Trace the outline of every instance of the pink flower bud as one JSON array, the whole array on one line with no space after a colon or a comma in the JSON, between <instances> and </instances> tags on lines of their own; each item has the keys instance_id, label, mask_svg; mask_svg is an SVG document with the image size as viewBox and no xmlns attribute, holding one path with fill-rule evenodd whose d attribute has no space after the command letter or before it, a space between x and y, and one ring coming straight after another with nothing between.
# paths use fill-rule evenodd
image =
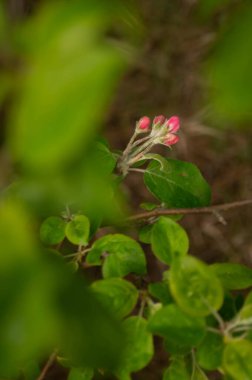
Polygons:
<instances>
[{"instance_id":1,"label":"pink flower bud","mask_svg":"<svg viewBox=\"0 0 252 380\"><path fill-rule=\"evenodd\" d=\"M156 116L153 121L154 126L155 125L157 124L161 125L164 124L165 120L165 116L161 115L157 116Z\"/></svg>"},{"instance_id":2,"label":"pink flower bud","mask_svg":"<svg viewBox=\"0 0 252 380\"><path fill-rule=\"evenodd\" d=\"M164 137L163 144L168 146L176 144L179 140L179 137L178 136L171 133L169 133Z\"/></svg>"},{"instance_id":3,"label":"pink flower bud","mask_svg":"<svg viewBox=\"0 0 252 380\"><path fill-rule=\"evenodd\" d=\"M151 122L150 118L146 116L144 116L138 121L137 128L137 129L143 132L147 132L150 128Z\"/></svg>"},{"instance_id":4,"label":"pink flower bud","mask_svg":"<svg viewBox=\"0 0 252 380\"><path fill-rule=\"evenodd\" d=\"M178 116L173 116L166 121L166 125L168 128L169 132L174 133L175 133L179 130L180 126L180 121Z\"/></svg>"}]
</instances>

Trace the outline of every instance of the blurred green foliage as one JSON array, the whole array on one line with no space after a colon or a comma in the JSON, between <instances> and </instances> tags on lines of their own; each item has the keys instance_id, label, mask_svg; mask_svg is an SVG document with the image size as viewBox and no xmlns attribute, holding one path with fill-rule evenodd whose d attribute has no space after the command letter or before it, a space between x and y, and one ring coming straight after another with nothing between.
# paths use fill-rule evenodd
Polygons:
<instances>
[{"instance_id":1,"label":"blurred green foliage","mask_svg":"<svg viewBox=\"0 0 252 380\"><path fill-rule=\"evenodd\" d=\"M57 213L69 203L76 209L82 208L96 224L103 213L112 218L119 212L121 206L111 208L109 201L115 201L111 182L109 177L115 163L115 159L103 143L94 141L117 82L127 64L128 54L124 35L129 34L128 29L129 7L118 1L104 2L75 0L69 5L67 1L45 2L33 15L23 22L12 26L8 37L3 42L9 46L8 59L16 61L11 74L10 96L14 97L8 117L7 144L18 170L17 174L7 193L25 201L31 210L42 216L46 216L50 213ZM2 94L10 81L8 73L3 71ZM122 36L113 39L114 24ZM105 196L108 202L102 202Z\"/></svg>"},{"instance_id":2,"label":"blurred green foliage","mask_svg":"<svg viewBox=\"0 0 252 380\"><path fill-rule=\"evenodd\" d=\"M49 4L20 31L18 43L21 50L26 51L27 67L21 73L20 101L16 106L10 129L10 141L14 154L25 169L41 173L56 172L63 167L71 158L84 149L86 145L97 128L111 92L122 66L123 60L120 54L111 44L104 40L104 32L110 21L103 8L92 7L85 2L75 1L70 5L64 2L60 5L56 2Z\"/></svg>"},{"instance_id":3,"label":"blurred green foliage","mask_svg":"<svg viewBox=\"0 0 252 380\"><path fill-rule=\"evenodd\" d=\"M201 17L205 20L211 16L217 11L223 8L223 6L227 5L227 4L231 3L232 0L200 0L198 4L198 12Z\"/></svg>"},{"instance_id":4,"label":"blurred green foliage","mask_svg":"<svg viewBox=\"0 0 252 380\"><path fill-rule=\"evenodd\" d=\"M127 21L131 13L128 6L119 1L74 1L43 2L29 17L11 24L3 1L0 7L0 35L1 55L4 59L1 65L0 101L5 102L7 98L12 99L8 105L7 146L14 164L11 176L13 180L3 189L0 211L0 240L1 244L0 265L1 286L0 295L0 377L7 379L17 378L22 372L26 379L38 377L38 362L56 349L60 356L66 356L70 364L80 368L93 367L115 369L122 354L124 338L123 329L107 309L97 301L94 293L90 291L82 277L72 272L62 259L41 247L38 241L38 225L42 216L61 213L69 203L74 210L84 209L91 219L91 234L96 230L102 216L106 213L113 218L117 211L111 214L110 201L114 204L113 187L110 176L115 164L115 159L104 144L95 140L116 84L128 62L127 38L131 35L130 26L132 21ZM59 228L52 236L52 225L43 225L42 236L49 244L60 242L65 236L63 220L58 218ZM69 224L67 235L78 235L78 230L71 229ZM114 25L121 36L114 38Z\"/></svg>"},{"instance_id":5,"label":"blurred green foliage","mask_svg":"<svg viewBox=\"0 0 252 380\"><path fill-rule=\"evenodd\" d=\"M208 79L210 94L210 100L213 106L213 112L212 119L215 125L221 126L236 127L244 125L252 119L251 105L252 93L252 76L251 72L252 58L251 44L252 32L252 9L251 2L247 1L239 1L235 3L234 1L203 1L200 7L201 10L209 15L221 9L225 15L225 5L230 6L230 11L226 10L226 14L224 20L220 25L220 27L215 36L215 40L212 46L212 51L210 56L206 63L204 73Z\"/></svg>"},{"instance_id":6,"label":"blurred green foliage","mask_svg":"<svg viewBox=\"0 0 252 380\"><path fill-rule=\"evenodd\" d=\"M89 291L83 278L71 272L60 258L42 250L31 238L32 226L27 215L20 205L8 204L0 209L0 231L1 243L0 270L2 284L0 294L1 311L0 316L0 373L7 378L12 378L17 375L19 371L27 366L31 360L36 361L57 347L61 353L67 356L71 363L77 366L97 366L112 368L117 362L122 351L123 332L120 326L96 300L93 293Z\"/></svg>"}]
</instances>

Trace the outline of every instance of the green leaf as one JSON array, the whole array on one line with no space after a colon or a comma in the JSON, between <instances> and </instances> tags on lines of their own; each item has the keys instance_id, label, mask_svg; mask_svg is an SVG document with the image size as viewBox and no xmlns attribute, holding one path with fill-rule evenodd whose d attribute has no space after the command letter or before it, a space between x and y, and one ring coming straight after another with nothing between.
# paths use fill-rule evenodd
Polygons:
<instances>
[{"instance_id":1,"label":"green leaf","mask_svg":"<svg viewBox=\"0 0 252 380\"><path fill-rule=\"evenodd\" d=\"M144 318L139 317L135 316L127 319L123 322L126 338L125 350L120 367L117 372L120 378L125 378L121 375L125 375L138 371L143 368L148 364L152 357L154 352L152 335L147 331L147 323Z\"/></svg>"},{"instance_id":2,"label":"green leaf","mask_svg":"<svg viewBox=\"0 0 252 380\"><path fill-rule=\"evenodd\" d=\"M99 280L94 282L91 287L97 295L98 298L105 307L114 315L119 318L122 318L129 314L134 308L136 304L138 297L138 292L134 285L127 281L120 278L107 278L109 279Z\"/></svg>"},{"instance_id":3,"label":"green leaf","mask_svg":"<svg viewBox=\"0 0 252 380\"><path fill-rule=\"evenodd\" d=\"M158 221L154 225L152 229L151 240L151 244L153 252L158 259L164 263L171 264L174 257L187 255L188 250L189 246L189 242L188 237L184 229L180 225L168 218L160 217Z\"/></svg>"},{"instance_id":4,"label":"green leaf","mask_svg":"<svg viewBox=\"0 0 252 380\"><path fill-rule=\"evenodd\" d=\"M99 166L99 170L103 175L112 173L115 167L116 163L116 158L106 145L100 142L96 142L94 147L93 150L94 155L92 157L91 155L92 164L95 165Z\"/></svg>"},{"instance_id":5,"label":"green leaf","mask_svg":"<svg viewBox=\"0 0 252 380\"><path fill-rule=\"evenodd\" d=\"M209 269L206 264L191 256L176 258L172 264L170 272L170 286L171 292L176 301L183 311L193 316L205 316L211 313L212 309L217 310L220 308L223 302L223 289L219 280Z\"/></svg>"},{"instance_id":6,"label":"green leaf","mask_svg":"<svg viewBox=\"0 0 252 380\"><path fill-rule=\"evenodd\" d=\"M224 348L224 345L223 338L221 335L211 332L207 332L207 333L203 340L197 348L196 354L196 358L199 365L203 368L207 370L212 370L216 369L221 366L222 362L222 356Z\"/></svg>"},{"instance_id":7,"label":"green leaf","mask_svg":"<svg viewBox=\"0 0 252 380\"><path fill-rule=\"evenodd\" d=\"M159 163L161 169L163 170L165 167L166 163L166 159L162 156L158 154L152 153L148 153L149 154L145 154L143 157L144 160L151 160L155 161Z\"/></svg>"},{"instance_id":8,"label":"green leaf","mask_svg":"<svg viewBox=\"0 0 252 380\"><path fill-rule=\"evenodd\" d=\"M58 244L64 239L65 235L65 228L66 224L62 218L54 216L52 216L46 219L42 224L40 230L40 237L42 241L46 244L51 245Z\"/></svg>"},{"instance_id":9,"label":"green leaf","mask_svg":"<svg viewBox=\"0 0 252 380\"><path fill-rule=\"evenodd\" d=\"M65 231L66 236L68 239L72 244L81 245L86 245L88 241L89 236L90 226L89 220L86 216L82 215L75 215L73 219L69 222L68 222L66 226Z\"/></svg>"},{"instance_id":10,"label":"green leaf","mask_svg":"<svg viewBox=\"0 0 252 380\"><path fill-rule=\"evenodd\" d=\"M33 380L38 378L40 374L41 370L40 369L39 363L38 363L34 361L28 361L30 362L26 364L25 367L22 368L21 372L24 377L25 380Z\"/></svg>"},{"instance_id":11,"label":"green leaf","mask_svg":"<svg viewBox=\"0 0 252 380\"><path fill-rule=\"evenodd\" d=\"M152 296L156 298L161 301L164 305L172 303L173 301L167 281L160 281L162 282L150 283L148 286L148 291L150 294Z\"/></svg>"},{"instance_id":12,"label":"green leaf","mask_svg":"<svg viewBox=\"0 0 252 380\"><path fill-rule=\"evenodd\" d=\"M79 367L104 368L115 368L119 360L124 343L124 334L120 324L100 303L86 285L84 277L77 273L72 274L60 257L45 252L41 253L41 248L37 246L32 237L33 225L31 218L17 203L9 205L6 201L4 206L0 205L0 239L2 249L0 253L0 274L1 278L0 297L1 310L0 315L0 379L8 378L13 379L19 378L18 371L25 368L31 360L41 362L46 354L57 347L62 356L67 357L73 366Z\"/></svg>"},{"instance_id":13,"label":"green leaf","mask_svg":"<svg viewBox=\"0 0 252 380\"><path fill-rule=\"evenodd\" d=\"M94 375L94 371L92 369L86 368L84 369L72 368L69 373L68 376L67 380L92 380Z\"/></svg>"},{"instance_id":14,"label":"green leaf","mask_svg":"<svg viewBox=\"0 0 252 380\"><path fill-rule=\"evenodd\" d=\"M139 241L146 244L150 244L151 242L151 237L153 225L149 224L150 225L146 225L140 228L139 233Z\"/></svg>"},{"instance_id":15,"label":"green leaf","mask_svg":"<svg viewBox=\"0 0 252 380\"><path fill-rule=\"evenodd\" d=\"M68 359L71 367L78 368L101 368L114 370L120 361L126 338L121 324L99 301L95 295L86 284L84 278L79 273L71 274L71 273L62 280L57 302L58 310L61 316L59 328L61 329L59 349L62 356Z\"/></svg>"},{"instance_id":16,"label":"green leaf","mask_svg":"<svg viewBox=\"0 0 252 380\"><path fill-rule=\"evenodd\" d=\"M252 355L252 343L246 340L236 340L228 343L224 351L223 361L223 365L225 370L234 380L252 380L252 363L251 359Z\"/></svg>"},{"instance_id":17,"label":"green leaf","mask_svg":"<svg viewBox=\"0 0 252 380\"><path fill-rule=\"evenodd\" d=\"M201 369L200 367L196 366L192 376L191 379L192 380L208 380L207 376L206 375Z\"/></svg>"},{"instance_id":18,"label":"green leaf","mask_svg":"<svg viewBox=\"0 0 252 380\"><path fill-rule=\"evenodd\" d=\"M87 256L87 263L95 265L101 264L101 258L102 254L106 254L102 269L104 278L115 277L123 277L130 273L134 273L140 275L146 274L146 261L144 253L140 245L134 240L122 234L110 234L99 239L93 244L92 249Z\"/></svg>"},{"instance_id":19,"label":"green leaf","mask_svg":"<svg viewBox=\"0 0 252 380\"><path fill-rule=\"evenodd\" d=\"M198 13L199 11L200 16L204 18L204 21L209 17L213 15L214 13L224 9L225 3L227 3L230 1L228 0L204 0L204 2L199 3L197 9Z\"/></svg>"},{"instance_id":20,"label":"green leaf","mask_svg":"<svg viewBox=\"0 0 252 380\"><path fill-rule=\"evenodd\" d=\"M246 37L252 35L252 26L251 22L252 14L252 9L251 2L245 2L240 6L227 23L223 33L221 33L210 60L206 68L206 74L213 90L211 93L213 102L212 119L218 128L225 126L229 129L232 125L237 128L238 126L247 125L246 121L250 120L252 115L251 111L250 102L252 79L252 74L250 69L252 64L252 54L250 48L250 39ZM224 0L219 0L218 2L224 2ZM227 67L226 62L229 63ZM209 2L214 0L208 0Z\"/></svg>"},{"instance_id":21,"label":"green leaf","mask_svg":"<svg viewBox=\"0 0 252 380\"><path fill-rule=\"evenodd\" d=\"M246 297L244 305L246 305L244 306L248 305L252 304L252 291L250 291Z\"/></svg>"},{"instance_id":22,"label":"green leaf","mask_svg":"<svg viewBox=\"0 0 252 380\"><path fill-rule=\"evenodd\" d=\"M224 296L224 300L222 306L219 311L220 316L226 321L228 321L230 320L237 314L237 310L234 297L230 292L226 291L225 291Z\"/></svg>"},{"instance_id":23,"label":"green leaf","mask_svg":"<svg viewBox=\"0 0 252 380\"><path fill-rule=\"evenodd\" d=\"M78 271L79 267L79 263L73 260L73 261L68 262L67 265L71 272L74 273Z\"/></svg>"},{"instance_id":24,"label":"green leaf","mask_svg":"<svg viewBox=\"0 0 252 380\"><path fill-rule=\"evenodd\" d=\"M157 334L163 336L166 340L166 345L167 349L170 353L175 354L189 352L194 347L198 345L202 340L205 334L206 330L205 321L203 318L195 317L191 317L186 314L179 309L175 304L171 304L165 306L157 311L150 319L148 323L148 328L152 333Z\"/></svg>"},{"instance_id":25,"label":"green leaf","mask_svg":"<svg viewBox=\"0 0 252 380\"><path fill-rule=\"evenodd\" d=\"M171 362L168 368L165 372L163 376L163 380L191 380L191 377L188 372L184 358L180 356L175 356L171 358Z\"/></svg>"},{"instance_id":26,"label":"green leaf","mask_svg":"<svg viewBox=\"0 0 252 380\"><path fill-rule=\"evenodd\" d=\"M37 369L36 362L40 361L42 354L50 347L55 336L55 317L52 308L52 292L54 285L57 281L57 273L54 277L52 283L51 267L47 265L46 255L42 255L32 235L34 225L31 217L20 204L6 200L0 204L0 240L1 244L0 261L0 275L1 279L0 296L0 303L1 307L0 316L0 379L18 379L21 369L28 379L37 378Z\"/></svg>"},{"instance_id":27,"label":"green leaf","mask_svg":"<svg viewBox=\"0 0 252 380\"><path fill-rule=\"evenodd\" d=\"M156 161L152 161L147 168L144 175L144 182L151 193L168 207L184 208L197 207L209 205L211 196L211 192L209 186L196 166L190 163L171 159L165 159L163 162L163 168L160 167L160 163Z\"/></svg>"},{"instance_id":28,"label":"green leaf","mask_svg":"<svg viewBox=\"0 0 252 380\"><path fill-rule=\"evenodd\" d=\"M246 327L246 324L248 328L250 327L251 329L252 321L252 304L247 303L247 304L245 303L243 307L241 309L237 315L235 319L238 322L236 323L241 322L243 327Z\"/></svg>"},{"instance_id":29,"label":"green leaf","mask_svg":"<svg viewBox=\"0 0 252 380\"><path fill-rule=\"evenodd\" d=\"M65 368L71 369L71 363L68 358L60 356L57 356L57 361L60 365L61 366Z\"/></svg>"},{"instance_id":30,"label":"green leaf","mask_svg":"<svg viewBox=\"0 0 252 380\"><path fill-rule=\"evenodd\" d=\"M239 264L225 263L217 263L213 264L209 267L215 274L220 280L224 288L232 290L243 289L247 288L252 286L252 269L244 265Z\"/></svg>"},{"instance_id":31,"label":"green leaf","mask_svg":"<svg viewBox=\"0 0 252 380\"><path fill-rule=\"evenodd\" d=\"M122 373L117 376L118 380L132 380L132 376L131 378L130 374L126 373Z\"/></svg>"},{"instance_id":32,"label":"green leaf","mask_svg":"<svg viewBox=\"0 0 252 380\"><path fill-rule=\"evenodd\" d=\"M28 65L22 74L22 81L16 81L22 84L20 100L16 107L11 126L10 141L14 155L26 169L46 174L51 173L63 168L74 157L84 150L101 121L104 111L124 65L122 53L106 41L105 34L113 17L112 11L109 19L106 9L97 3L93 10L85 2L73 1L70 13L67 2L54 3L50 2L39 11L30 21L20 33L20 39L24 49L28 50ZM37 40L36 45L31 38L31 34Z\"/></svg>"}]
</instances>

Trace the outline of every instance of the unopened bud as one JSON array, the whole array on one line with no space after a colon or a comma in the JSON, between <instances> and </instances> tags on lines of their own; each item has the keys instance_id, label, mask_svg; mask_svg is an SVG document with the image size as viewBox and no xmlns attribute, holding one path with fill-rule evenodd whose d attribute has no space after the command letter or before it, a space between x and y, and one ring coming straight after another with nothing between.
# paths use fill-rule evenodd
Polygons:
<instances>
[{"instance_id":1,"label":"unopened bud","mask_svg":"<svg viewBox=\"0 0 252 380\"><path fill-rule=\"evenodd\" d=\"M153 121L154 126L155 125L157 124L162 125L165 121L165 116L161 115L157 116L156 116Z\"/></svg>"},{"instance_id":2,"label":"unopened bud","mask_svg":"<svg viewBox=\"0 0 252 380\"><path fill-rule=\"evenodd\" d=\"M164 137L163 144L169 146L176 144L179 140L179 137L178 136L171 133L169 133Z\"/></svg>"},{"instance_id":3,"label":"unopened bud","mask_svg":"<svg viewBox=\"0 0 252 380\"><path fill-rule=\"evenodd\" d=\"M168 128L169 132L174 133L175 133L179 130L180 126L180 120L178 116L173 116L167 120L166 123L165 123Z\"/></svg>"},{"instance_id":4,"label":"unopened bud","mask_svg":"<svg viewBox=\"0 0 252 380\"><path fill-rule=\"evenodd\" d=\"M149 117L145 116L144 116L138 121L137 126L137 130L141 132L148 132L150 129L151 121Z\"/></svg>"}]
</instances>

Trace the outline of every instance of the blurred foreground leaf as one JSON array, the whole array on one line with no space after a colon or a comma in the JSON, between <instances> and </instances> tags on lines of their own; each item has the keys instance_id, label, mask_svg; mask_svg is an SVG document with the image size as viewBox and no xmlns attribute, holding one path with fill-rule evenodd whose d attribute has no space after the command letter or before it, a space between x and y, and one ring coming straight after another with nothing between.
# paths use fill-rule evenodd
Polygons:
<instances>
[{"instance_id":1,"label":"blurred foreground leaf","mask_svg":"<svg viewBox=\"0 0 252 380\"><path fill-rule=\"evenodd\" d=\"M80 369L72 368L70 371L69 375L67 380L92 380L94 373L95 372L91 369Z\"/></svg>"},{"instance_id":2,"label":"blurred foreground leaf","mask_svg":"<svg viewBox=\"0 0 252 380\"><path fill-rule=\"evenodd\" d=\"M251 119L252 115L251 109L252 83L252 74L251 70L252 62L251 39L252 31L252 7L250 2L243 2L240 10L234 14L233 19L227 23L221 36L215 48L214 53L207 67L207 73L212 91L211 95L214 106L214 119L221 120L221 119L231 121L234 126L234 122L247 121ZM227 125L230 127L230 123Z\"/></svg>"},{"instance_id":3,"label":"blurred foreground leaf","mask_svg":"<svg viewBox=\"0 0 252 380\"><path fill-rule=\"evenodd\" d=\"M51 216L46 219L42 224L40 230L40 237L42 241L46 244L52 245L60 243L64 238L65 236L65 230L66 224L62 218L55 216Z\"/></svg>"},{"instance_id":4,"label":"blurred foreground leaf","mask_svg":"<svg viewBox=\"0 0 252 380\"><path fill-rule=\"evenodd\" d=\"M93 367L116 368L123 350L124 334L121 326L111 315L108 309L100 304L93 293L88 288L83 277L72 273L61 258L46 251L42 252L32 239L32 223L28 214L16 203L7 203L0 206L0 241L1 245L0 264L1 287L0 292L0 378L15 378L21 370L26 368L31 361L39 360L49 355L56 347L75 367Z\"/></svg>"},{"instance_id":5,"label":"blurred foreground leaf","mask_svg":"<svg viewBox=\"0 0 252 380\"><path fill-rule=\"evenodd\" d=\"M9 135L13 153L16 158L25 168L34 172L47 173L60 169L86 147L102 119L104 111L123 66L122 54L110 43L105 39L105 32L113 19L113 13L109 15L105 7L97 2L94 7L89 0L87 3L76 0L71 3L71 9L67 1L47 3L27 24L20 33L20 43L22 50L27 49L27 67L26 72L22 72L22 76L19 101L16 107Z\"/></svg>"}]
</instances>

